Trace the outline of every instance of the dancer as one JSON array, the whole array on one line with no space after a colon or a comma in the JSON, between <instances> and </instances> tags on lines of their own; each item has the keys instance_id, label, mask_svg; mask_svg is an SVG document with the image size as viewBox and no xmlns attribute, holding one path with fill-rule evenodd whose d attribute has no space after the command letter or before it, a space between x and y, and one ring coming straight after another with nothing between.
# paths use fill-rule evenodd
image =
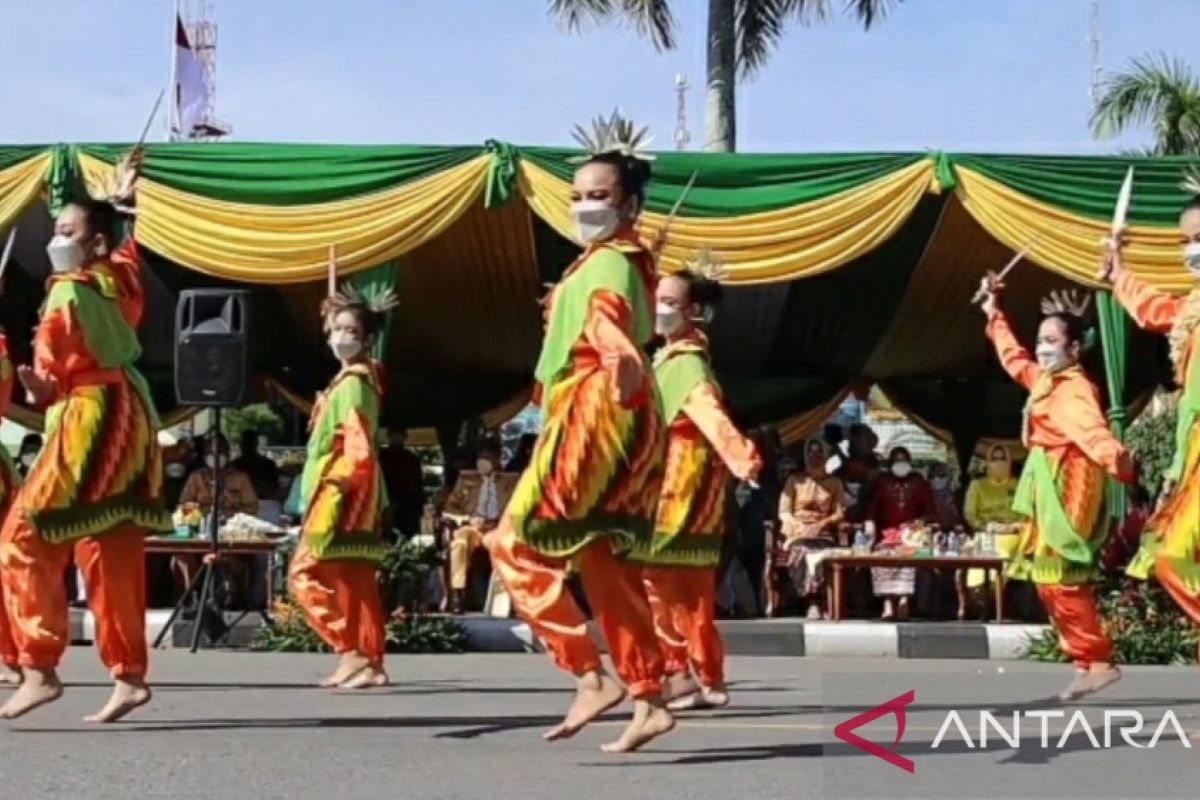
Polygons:
<instances>
[{"instance_id":1,"label":"dancer","mask_svg":"<svg viewBox=\"0 0 1200 800\"><path fill-rule=\"evenodd\" d=\"M1134 480L1134 464L1127 450L1107 427L1096 388L1079 364L1086 336L1082 317L1087 305L1070 294L1054 295L1042 305L1044 316L1039 329L1035 361L1016 339L997 299L1004 286L991 277L985 279L983 309L987 317L987 332L1007 373L1032 393L1026 407L1023 438L1029 452L1013 507L1028 519L1009 562L1008 576L1033 581L1060 635L1060 647L1074 663L1077 673L1059 698L1067 703L1098 691L1120 679L1120 672L1112 662L1112 643L1102 627L1090 582L1095 569L1096 555L1104 542L1108 517L1105 510L1106 472L1126 484Z\"/></svg>"},{"instance_id":2,"label":"dancer","mask_svg":"<svg viewBox=\"0 0 1200 800\"><path fill-rule=\"evenodd\" d=\"M522 475L498 527L484 538L495 568L518 612L545 644L556 664L576 677L576 696L562 723L545 734L547 741L572 736L589 722L624 699L626 692L603 671L599 651L589 636L585 618L564 583L569 562L573 559L617 672L635 698L634 718L619 738L603 748L614 753L633 750L675 726L660 694L664 663L639 567L620 557L649 536L662 478L663 428L644 348L653 336L654 265L650 253L634 232L650 170L637 150L645 131L634 134L631 124L615 115L596 124L595 138L581 137L590 153L574 175L571 213L586 250L552 291L548 329L536 372L544 422L529 467Z\"/></svg>"},{"instance_id":3,"label":"dancer","mask_svg":"<svg viewBox=\"0 0 1200 800\"><path fill-rule=\"evenodd\" d=\"M168 531L173 525L161 498L162 463L157 437L158 420L145 379L133 367L141 352L136 332L144 307L138 252L132 236L115 250L113 234L117 221L112 205L89 199L68 204L58 215L48 251L53 271L34 342L33 365L17 370L29 402L46 408L46 446L27 477L0 532L0 563L6 608L24 682L0 710L0 718L15 718L56 699L63 693L56 669L69 641L68 607L63 576L72 554L86 584L100 657L116 682L106 705L86 721L112 723L150 700L151 692L145 681L148 659L145 637L145 536L148 531ZM142 157L139 147L121 162L111 203L131 204Z\"/></svg>"},{"instance_id":4,"label":"dancer","mask_svg":"<svg viewBox=\"0 0 1200 800\"><path fill-rule=\"evenodd\" d=\"M645 578L659 640L665 654L671 710L726 706L730 700L725 685L723 644L714 619L717 570L726 524L726 489L730 472L741 481L754 482L762 468L762 460L752 443L736 429L724 409L721 393L709 363L707 339L697 324L708 321L721 297L719 266L704 252L690 269L664 277L657 288L657 333L666 337L666 345L655 356L655 376L662 399L667 433L666 468L653 539L635 550L633 558L646 564ZM694 669L700 686L690 677L690 667Z\"/></svg>"},{"instance_id":5,"label":"dancer","mask_svg":"<svg viewBox=\"0 0 1200 800\"><path fill-rule=\"evenodd\" d=\"M1183 390L1179 404L1174 458L1166 473L1165 502L1148 522L1140 550L1126 571L1131 575L1145 580L1152 572L1193 622L1200 627L1200 340L1200 288L1194 288L1187 296L1174 297L1152 288L1123 267L1123 237L1119 235L1106 243L1100 277L1112 282L1115 296L1142 329L1168 335L1176 382ZM1183 187L1193 195L1182 211L1179 221L1185 267L1194 279L1200 279L1200 174L1187 178Z\"/></svg>"},{"instance_id":6,"label":"dancer","mask_svg":"<svg viewBox=\"0 0 1200 800\"><path fill-rule=\"evenodd\" d=\"M0 685L15 685L21 682L18 660L18 652L10 630L3 600L4 595L2 582L0 584ZM0 520L5 519L21 483L20 476L6 449L0 446ZM6 335L0 330L0 420L7 414L14 378L13 366L9 357Z\"/></svg>"},{"instance_id":7,"label":"dancer","mask_svg":"<svg viewBox=\"0 0 1200 800\"><path fill-rule=\"evenodd\" d=\"M313 408L305 466L301 478L302 525L299 544L289 567L289 591L311 625L340 658L336 670L319 685L355 689L386 685L388 679L383 667L386 640L384 612L377 582L377 569L385 549L380 529L385 496L376 446L379 413L383 394L382 365L369 357L369 349L382 328L387 314L398 303L390 290L369 298L354 290L344 290L325 302L322 311L330 346L342 367Z\"/></svg>"}]
</instances>

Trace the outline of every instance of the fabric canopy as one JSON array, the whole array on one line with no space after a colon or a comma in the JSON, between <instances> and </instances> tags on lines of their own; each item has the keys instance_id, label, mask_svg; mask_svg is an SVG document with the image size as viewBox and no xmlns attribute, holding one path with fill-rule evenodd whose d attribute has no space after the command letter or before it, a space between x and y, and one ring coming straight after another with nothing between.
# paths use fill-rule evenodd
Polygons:
<instances>
[{"instance_id":1,"label":"fabric canopy","mask_svg":"<svg viewBox=\"0 0 1200 800\"><path fill-rule=\"evenodd\" d=\"M1117 190L1129 165L1137 170L1130 219L1129 265L1152 283L1172 291L1191 285L1180 261L1174 217L1187 198L1177 184L1187 160L928 153L798 155L660 153L654 163L642 225L647 238L660 230L676 201L683 200L663 255L663 270L678 268L698 247L710 247L728 264L730 291L712 332L715 361L736 411L746 420L785 421L789 436L802 436L853 381L885 383L891 396L934 430L964 430L963 406L972 411L977 435L1013 436L1022 394L998 371L969 298L985 271L998 268L1017 249L1030 246L1029 263L1012 276L1007 303L1020 330L1032 333L1040 293L1068 281L1090 287ZM148 146L137 231L163 295L149 311L144 338L170 336L171 296L186 287L254 283L255 311L261 318L253 365L304 397L325 383L331 368L316 319L329 245L335 245L346 276L380 267L370 280L393 281L403 303L388 333L389 413L411 424L438 425L501 408L527 390L541 332L539 297L576 255L568 213L573 151L490 142L480 146L441 147L178 143ZM95 194L104 190L126 145L0 146L0 232L40 200L53 209L82 185ZM1120 314L1106 307L1103 321L1110 350L1127 343L1135 358L1110 362L1103 384L1117 407L1166 374L1161 343L1147 336L1119 334ZM45 267L22 225L17 256L26 278L17 295L37 302ZM147 345L147 371L162 396L169 396L170 352Z\"/></svg>"}]
</instances>

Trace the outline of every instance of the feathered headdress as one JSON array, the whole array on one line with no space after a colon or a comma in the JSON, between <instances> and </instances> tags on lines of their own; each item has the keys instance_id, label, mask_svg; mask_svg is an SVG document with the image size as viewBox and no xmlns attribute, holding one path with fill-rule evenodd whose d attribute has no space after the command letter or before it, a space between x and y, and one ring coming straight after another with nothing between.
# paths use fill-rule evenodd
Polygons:
<instances>
[{"instance_id":1,"label":"feathered headdress","mask_svg":"<svg viewBox=\"0 0 1200 800\"><path fill-rule=\"evenodd\" d=\"M1200 196L1200 168L1196 167L1192 167L1185 171L1179 185L1182 190L1194 196Z\"/></svg>"},{"instance_id":2,"label":"feathered headdress","mask_svg":"<svg viewBox=\"0 0 1200 800\"><path fill-rule=\"evenodd\" d=\"M322 302L321 310L326 333L330 330L332 318L339 312L352 307L365 308L369 313L383 317L399 306L399 299L393 289L386 287L369 287L365 289L352 285L344 286Z\"/></svg>"},{"instance_id":3,"label":"feathered headdress","mask_svg":"<svg viewBox=\"0 0 1200 800\"><path fill-rule=\"evenodd\" d=\"M570 162L581 163L600 155L612 153L643 161L651 161L655 158L646 150L653 139L645 126L636 130L632 121L621 116L620 111L615 109L609 118L598 117L592 122L590 131L583 125L576 125L572 132L572 136L587 153L582 156L571 157Z\"/></svg>"},{"instance_id":4,"label":"feathered headdress","mask_svg":"<svg viewBox=\"0 0 1200 800\"><path fill-rule=\"evenodd\" d=\"M1041 301L1041 310L1044 315L1059 314L1068 314L1080 318L1085 316L1090 306L1090 297L1073 289L1053 291Z\"/></svg>"},{"instance_id":5,"label":"feathered headdress","mask_svg":"<svg viewBox=\"0 0 1200 800\"><path fill-rule=\"evenodd\" d=\"M708 248L702 248L686 263L685 268L699 278L723 284L728 277L728 272L723 261Z\"/></svg>"}]
</instances>

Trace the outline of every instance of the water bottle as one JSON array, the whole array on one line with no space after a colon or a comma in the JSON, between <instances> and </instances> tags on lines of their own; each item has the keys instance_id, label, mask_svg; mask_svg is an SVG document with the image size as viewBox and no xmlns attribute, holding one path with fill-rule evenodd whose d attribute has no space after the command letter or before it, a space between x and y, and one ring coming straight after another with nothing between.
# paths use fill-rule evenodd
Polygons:
<instances>
[{"instance_id":1,"label":"water bottle","mask_svg":"<svg viewBox=\"0 0 1200 800\"><path fill-rule=\"evenodd\" d=\"M952 531L947 534L947 555L954 557L960 556L961 551L961 541L958 533Z\"/></svg>"},{"instance_id":2,"label":"water bottle","mask_svg":"<svg viewBox=\"0 0 1200 800\"><path fill-rule=\"evenodd\" d=\"M863 555L866 551L866 535L864 530L860 527L856 527L852 547L852 553L856 555Z\"/></svg>"}]
</instances>

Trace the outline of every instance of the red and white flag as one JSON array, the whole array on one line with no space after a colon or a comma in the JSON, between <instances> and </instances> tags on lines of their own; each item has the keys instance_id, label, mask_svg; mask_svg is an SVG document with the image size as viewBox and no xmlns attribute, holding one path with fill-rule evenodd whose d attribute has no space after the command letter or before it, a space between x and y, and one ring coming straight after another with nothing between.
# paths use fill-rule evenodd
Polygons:
<instances>
[{"instance_id":1,"label":"red and white flag","mask_svg":"<svg viewBox=\"0 0 1200 800\"><path fill-rule=\"evenodd\" d=\"M175 55L174 100L175 116L172 122L175 133L187 138L203 121L204 113L208 103L208 89L204 80L203 70L181 17L177 14Z\"/></svg>"}]
</instances>

